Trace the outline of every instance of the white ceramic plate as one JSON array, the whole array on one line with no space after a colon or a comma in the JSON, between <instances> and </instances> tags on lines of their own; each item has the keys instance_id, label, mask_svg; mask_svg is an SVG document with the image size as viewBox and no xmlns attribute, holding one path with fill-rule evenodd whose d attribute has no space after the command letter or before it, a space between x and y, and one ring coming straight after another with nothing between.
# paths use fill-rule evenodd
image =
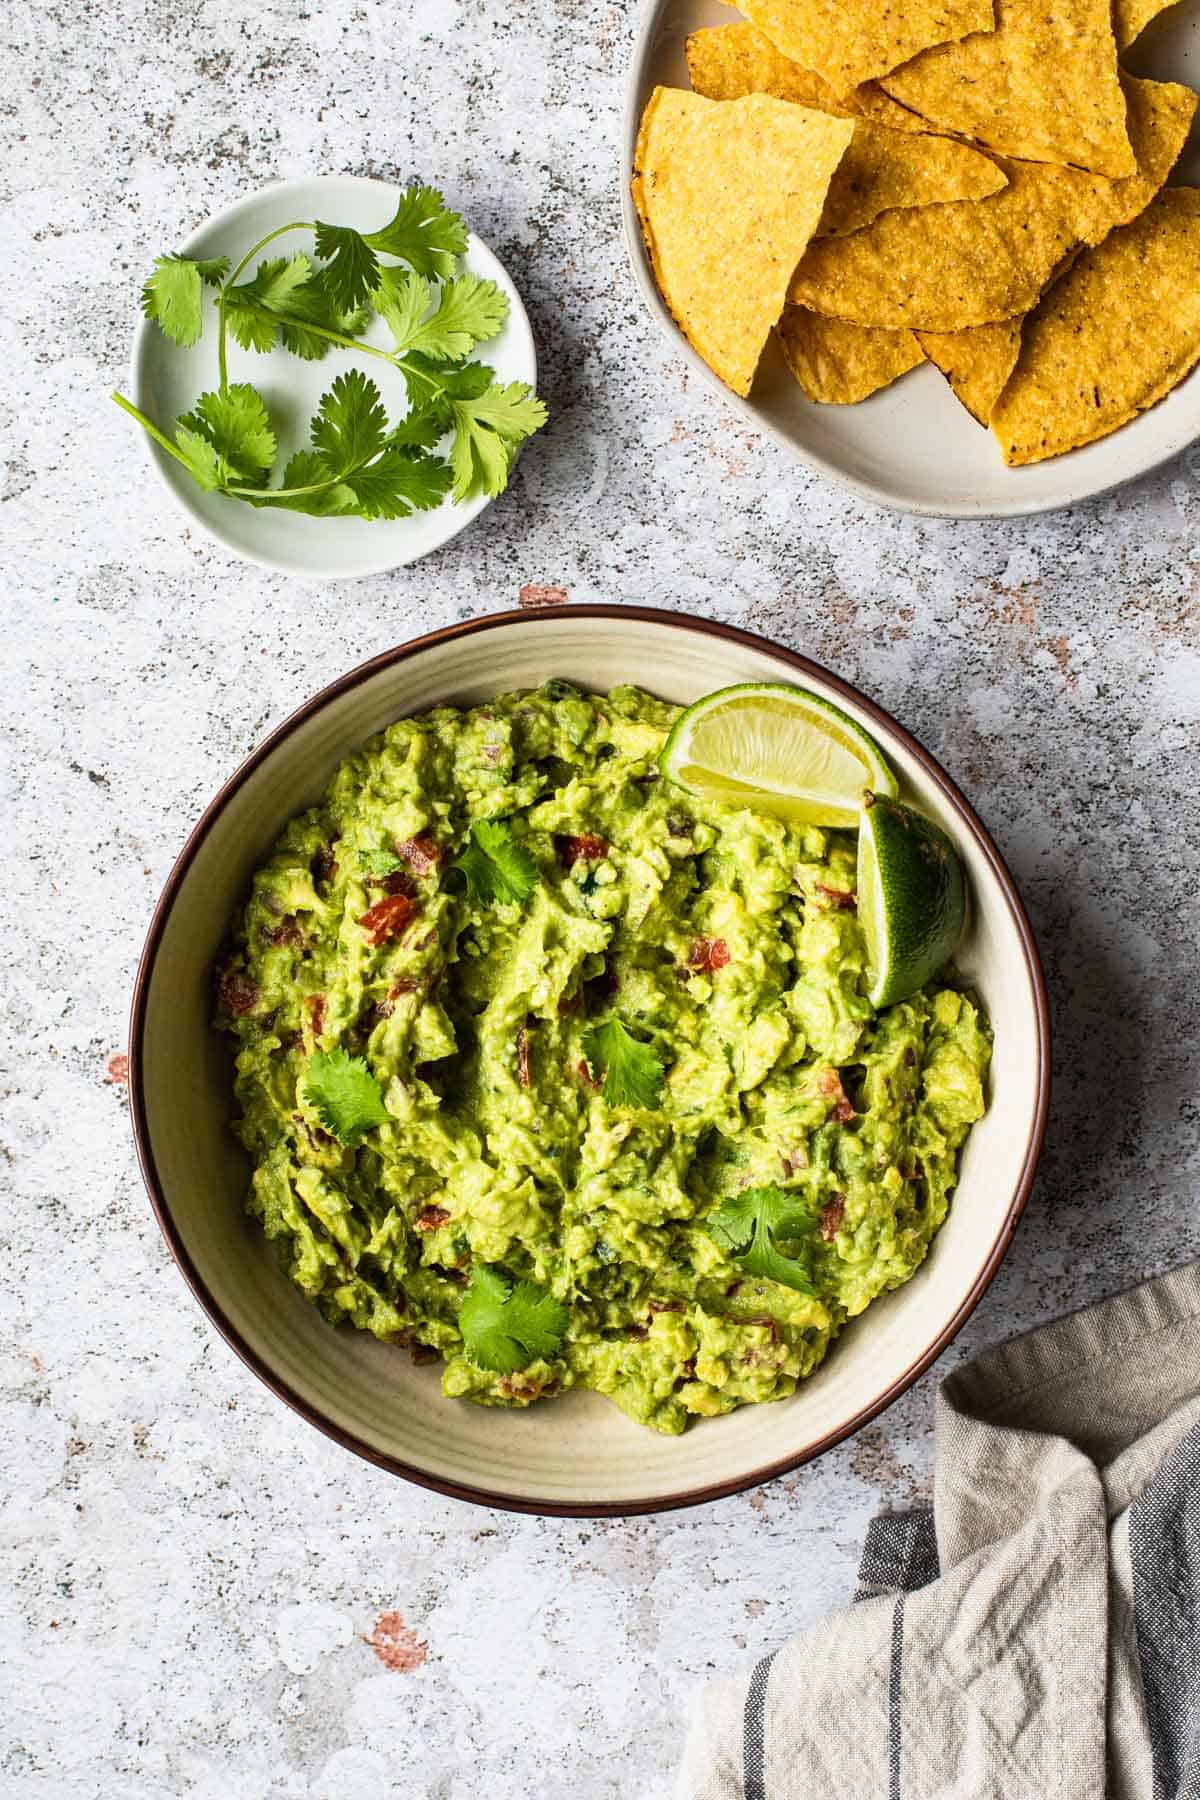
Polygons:
<instances>
[{"instance_id":1,"label":"white ceramic plate","mask_svg":"<svg viewBox=\"0 0 1200 1800\"><path fill-rule=\"evenodd\" d=\"M1016 1227L1041 1145L1050 1080L1046 996L1029 925L1004 865L979 821L935 760L878 706L814 663L742 631L691 617L635 608L571 607L473 620L397 648L341 678L273 732L230 779L189 838L155 912L136 985L130 1033L130 1093L139 1153L153 1205L182 1272L217 1328L272 1390L337 1441L397 1474L459 1496L526 1511L593 1514L653 1510L711 1499L792 1468L854 1431L913 1382L961 1327L994 1273ZM973 896L972 918L956 961L980 991L996 1032L988 1112L969 1137L950 1214L916 1276L849 1324L820 1370L789 1399L697 1422L680 1438L663 1437L635 1423L597 1393L578 1391L520 1412L442 1399L437 1367L414 1367L403 1352L357 1331L333 1331L284 1275L243 1207L249 1167L233 1141L231 1057L211 1025L213 962L247 883L289 817L321 796L339 762L392 720L443 703L469 704L553 675L601 692L632 677L665 698L685 704L727 682L777 680L796 682L843 707L881 744L907 795L944 824L964 856Z\"/></svg>"},{"instance_id":2,"label":"white ceramic plate","mask_svg":"<svg viewBox=\"0 0 1200 1800\"><path fill-rule=\"evenodd\" d=\"M790 374L772 338L749 398L741 399L724 386L685 341L655 285L629 189L638 124L644 103L655 85L689 88L683 44L690 31L728 22L737 15L719 0L646 0L626 94L622 155L623 211L627 245L634 274L647 305L690 366L753 425L771 433L797 457L866 499L908 512L943 517L983 518L1029 514L1070 505L1137 477L1179 453L1200 434L1200 370L1194 371L1166 400L1105 440L1034 466L1007 470L992 434L976 424L954 398L945 380L931 365L924 365L859 405L827 406L808 401ZM1124 60L1136 74L1200 85L1200 0L1190 0L1151 26ZM1171 179L1177 185L1200 183L1200 149L1194 135Z\"/></svg>"},{"instance_id":3,"label":"white ceramic plate","mask_svg":"<svg viewBox=\"0 0 1200 1800\"><path fill-rule=\"evenodd\" d=\"M143 433L150 457L178 504L206 533L243 558L289 574L330 579L378 574L413 562L451 540L490 503L485 495L458 506L447 499L436 509L396 521L310 517L251 506L198 488L183 469ZM395 212L397 186L368 178L335 176L274 184L221 211L175 248L189 257L230 256L235 264L256 240L289 221L322 219L366 231L379 229ZM279 348L261 355L229 342L230 380L251 382L263 395L278 433L283 459L306 442L307 424L336 375L354 366L366 369L379 386L390 419L401 417L409 406L402 376L385 365L334 345L323 360L309 363ZM174 419L191 408L198 394L217 385L215 314L206 297L204 334L196 346L180 349L144 318L136 334L133 353L133 397L140 408L171 436ZM479 347L479 359L495 368L498 379L536 384L536 353L527 314L511 277L489 248L471 233L463 267L502 286L510 305L502 334ZM262 256L313 252L311 235L299 232L267 248ZM365 339L387 349L387 329L376 319Z\"/></svg>"}]
</instances>

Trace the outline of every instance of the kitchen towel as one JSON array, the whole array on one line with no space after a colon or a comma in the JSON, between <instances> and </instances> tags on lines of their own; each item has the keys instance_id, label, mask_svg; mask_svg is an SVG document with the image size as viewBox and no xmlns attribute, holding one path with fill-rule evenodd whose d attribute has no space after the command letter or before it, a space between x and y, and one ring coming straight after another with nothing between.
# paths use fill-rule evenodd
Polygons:
<instances>
[{"instance_id":1,"label":"kitchen towel","mask_svg":"<svg viewBox=\"0 0 1200 1800\"><path fill-rule=\"evenodd\" d=\"M933 1506L875 1519L868 1532L855 1604L764 1656L750 1672L704 1690L678 1778L677 1800L1101 1800L1200 1800L1200 1265L1190 1265L978 1357L947 1378L938 1394Z\"/></svg>"}]
</instances>

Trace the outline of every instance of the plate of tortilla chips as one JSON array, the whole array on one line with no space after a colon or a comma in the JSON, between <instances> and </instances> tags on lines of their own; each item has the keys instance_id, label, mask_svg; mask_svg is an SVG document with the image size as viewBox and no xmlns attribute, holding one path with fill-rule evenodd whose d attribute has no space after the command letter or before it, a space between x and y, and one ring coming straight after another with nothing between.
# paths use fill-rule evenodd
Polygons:
<instances>
[{"instance_id":1,"label":"plate of tortilla chips","mask_svg":"<svg viewBox=\"0 0 1200 1800\"><path fill-rule=\"evenodd\" d=\"M685 357L741 411L814 466L866 498L911 512L959 518L1048 511L1105 491L1168 460L1200 435L1200 150L1200 0L940 0L737 0L653 0L643 20L628 91L625 140L625 224L634 271L648 302Z\"/></svg>"}]
</instances>

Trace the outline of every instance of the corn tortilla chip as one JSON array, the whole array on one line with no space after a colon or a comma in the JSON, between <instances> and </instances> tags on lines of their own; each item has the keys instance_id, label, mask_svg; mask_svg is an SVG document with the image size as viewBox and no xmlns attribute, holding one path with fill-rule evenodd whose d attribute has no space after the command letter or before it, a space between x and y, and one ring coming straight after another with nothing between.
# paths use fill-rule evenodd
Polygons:
<instances>
[{"instance_id":1,"label":"corn tortilla chip","mask_svg":"<svg viewBox=\"0 0 1200 1800\"><path fill-rule=\"evenodd\" d=\"M788 306L777 328L784 357L798 384L810 399L827 404L854 404L887 385L924 360L924 353L912 332L874 330L829 319L802 308Z\"/></svg>"},{"instance_id":2,"label":"corn tortilla chip","mask_svg":"<svg viewBox=\"0 0 1200 1800\"><path fill-rule=\"evenodd\" d=\"M1113 11L1114 32L1119 50L1123 50L1131 46L1151 22L1155 18L1176 4L1178 0L1115 0Z\"/></svg>"},{"instance_id":3,"label":"corn tortilla chip","mask_svg":"<svg viewBox=\"0 0 1200 1800\"><path fill-rule=\"evenodd\" d=\"M1125 102L1120 82L1110 0L997 0L996 30L932 49L882 80L886 92L939 129L959 134L1017 158L1074 165L1116 180L1135 173L1137 165L1126 127Z\"/></svg>"},{"instance_id":4,"label":"corn tortilla chip","mask_svg":"<svg viewBox=\"0 0 1200 1800\"><path fill-rule=\"evenodd\" d=\"M830 180L853 133L854 124L759 94L719 104L692 93L656 87L644 109L635 154L632 188L659 289L686 336L705 361L736 393L748 394L766 338L783 310L788 282L819 221Z\"/></svg>"},{"instance_id":5,"label":"corn tortilla chip","mask_svg":"<svg viewBox=\"0 0 1200 1800\"><path fill-rule=\"evenodd\" d=\"M951 333L917 333L918 342L925 355L944 375L956 397L982 426L987 427L993 406L1006 385L1019 356L1022 319L1014 318Z\"/></svg>"},{"instance_id":6,"label":"corn tortilla chip","mask_svg":"<svg viewBox=\"0 0 1200 1800\"><path fill-rule=\"evenodd\" d=\"M815 242L806 253L788 292L791 301L828 315L879 328L951 332L1028 312L1079 245L1099 243L1108 231L1136 216L1163 184L1186 139L1198 97L1188 88L1124 77L1130 130L1139 160L1139 174L1117 182L1069 168L998 158L1010 185L984 200L882 214L862 232Z\"/></svg>"},{"instance_id":7,"label":"corn tortilla chip","mask_svg":"<svg viewBox=\"0 0 1200 1800\"><path fill-rule=\"evenodd\" d=\"M740 0L741 10L785 56L822 77L841 97L850 94L859 84L897 68L928 48L979 32L990 32L994 25L994 0L910 0L902 8L887 0Z\"/></svg>"},{"instance_id":8,"label":"corn tortilla chip","mask_svg":"<svg viewBox=\"0 0 1200 1800\"><path fill-rule=\"evenodd\" d=\"M966 145L933 136L917 137L863 121L856 124L854 135L834 175L816 236L840 235L863 228L883 211L986 196L1005 186L1005 176L988 157ZM694 89L709 98L724 101L751 92L768 92L781 99L813 104L807 99L820 80L782 58L752 25L723 26L693 34L687 42L687 60Z\"/></svg>"},{"instance_id":9,"label":"corn tortilla chip","mask_svg":"<svg viewBox=\"0 0 1200 1800\"><path fill-rule=\"evenodd\" d=\"M1166 189L1137 219L1109 235L1101 246L1084 253L1025 323L1018 363L990 419L1007 464L1020 466L1060 454L1109 434L1164 397L1200 360L1200 189Z\"/></svg>"},{"instance_id":10,"label":"corn tortilla chip","mask_svg":"<svg viewBox=\"0 0 1200 1800\"><path fill-rule=\"evenodd\" d=\"M728 100L759 92L839 116L858 116L852 103L843 101L819 75L798 65L782 54L748 19L692 32L686 40L686 59L693 90L713 100Z\"/></svg>"}]
</instances>

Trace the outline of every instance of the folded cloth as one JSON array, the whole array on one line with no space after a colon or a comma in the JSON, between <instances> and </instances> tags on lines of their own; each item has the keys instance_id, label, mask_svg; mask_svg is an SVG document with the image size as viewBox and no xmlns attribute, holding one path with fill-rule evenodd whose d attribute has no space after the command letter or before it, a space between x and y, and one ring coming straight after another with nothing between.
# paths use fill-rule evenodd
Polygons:
<instances>
[{"instance_id":1,"label":"folded cloth","mask_svg":"<svg viewBox=\"0 0 1200 1800\"><path fill-rule=\"evenodd\" d=\"M765 1656L749 1674L705 1691L678 1776L677 1800L1103 1800L1200 1800L1200 1265L1196 1263L983 1355L946 1379L937 1400L934 1506L873 1521L864 1550L857 1603Z\"/></svg>"}]
</instances>

